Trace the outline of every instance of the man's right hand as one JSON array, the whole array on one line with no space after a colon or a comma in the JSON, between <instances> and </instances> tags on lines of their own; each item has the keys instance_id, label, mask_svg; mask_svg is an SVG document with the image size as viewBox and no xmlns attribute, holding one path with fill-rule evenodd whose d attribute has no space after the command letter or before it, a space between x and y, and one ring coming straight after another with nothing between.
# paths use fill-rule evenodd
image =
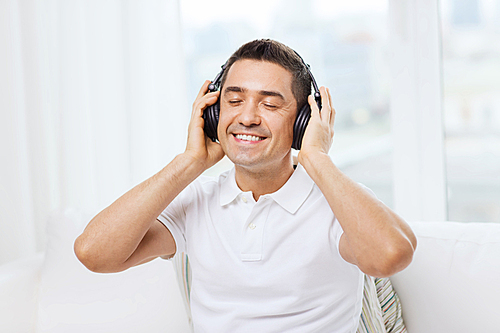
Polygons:
<instances>
[{"instance_id":1,"label":"man's right hand","mask_svg":"<svg viewBox=\"0 0 500 333\"><path fill-rule=\"evenodd\" d=\"M207 79L201 88L193 104L191 119L188 129L188 137L186 149L184 153L194 159L196 164L203 168L203 171L209 168L222 159L225 155L219 143L213 141L207 137L204 131L204 125L203 112L207 107L216 103L220 93L219 91L207 93L209 84L212 82Z\"/></svg>"}]
</instances>

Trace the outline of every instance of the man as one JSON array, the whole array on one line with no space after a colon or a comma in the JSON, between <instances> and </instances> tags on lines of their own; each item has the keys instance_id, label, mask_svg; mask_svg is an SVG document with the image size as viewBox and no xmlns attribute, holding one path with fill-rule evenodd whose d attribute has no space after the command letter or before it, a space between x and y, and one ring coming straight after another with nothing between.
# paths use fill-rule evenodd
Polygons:
<instances>
[{"instance_id":1,"label":"man","mask_svg":"<svg viewBox=\"0 0 500 333\"><path fill-rule=\"evenodd\" d=\"M273 40L257 40L244 45L231 57L223 74L220 91L208 92L209 80L203 85L193 105L186 150L154 176L132 189L95 217L75 243L76 256L91 270L98 272L118 272L149 261L157 257L170 258L177 253L188 253L192 270L191 307L195 331L206 332L354 332L358 324L361 306L363 273L380 277L390 276L406 267L411 261L416 244L416 238L406 223L368 191L344 175L327 155L332 143L335 114L329 90L321 86L321 112L311 95L311 80L301 59L289 48ZM311 106L311 118L305 132L298 158L299 165L294 171L291 149L294 123L298 109L307 102ZM220 112L217 132L219 143L209 139L204 131L203 111L220 99ZM224 173L217 179L199 177L203 171L217 163L225 154L235 164L234 169Z\"/></svg>"}]
</instances>

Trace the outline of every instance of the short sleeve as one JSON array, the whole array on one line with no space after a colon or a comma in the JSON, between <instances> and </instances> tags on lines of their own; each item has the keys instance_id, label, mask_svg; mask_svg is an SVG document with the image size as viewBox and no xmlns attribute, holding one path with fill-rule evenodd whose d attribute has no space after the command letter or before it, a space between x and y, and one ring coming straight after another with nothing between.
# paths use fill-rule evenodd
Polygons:
<instances>
[{"instance_id":1,"label":"short sleeve","mask_svg":"<svg viewBox=\"0 0 500 333\"><path fill-rule=\"evenodd\" d=\"M336 244L337 251L339 251L339 256L340 254L340 249L339 245L340 243L340 239L344 232L341 226L336 217L334 218L333 227L333 233L335 241L335 246Z\"/></svg>"},{"instance_id":2,"label":"short sleeve","mask_svg":"<svg viewBox=\"0 0 500 333\"><path fill-rule=\"evenodd\" d=\"M192 199L192 190L190 185L179 194L165 209L156 219L168 228L174 239L176 246L176 254L179 253L186 252L185 224L186 222L186 207L189 203L190 196Z\"/></svg>"}]
</instances>

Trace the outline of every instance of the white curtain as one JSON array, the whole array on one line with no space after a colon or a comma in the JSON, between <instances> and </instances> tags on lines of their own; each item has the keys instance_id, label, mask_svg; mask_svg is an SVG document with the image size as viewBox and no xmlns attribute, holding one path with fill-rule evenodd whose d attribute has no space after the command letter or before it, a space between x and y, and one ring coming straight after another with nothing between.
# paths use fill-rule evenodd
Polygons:
<instances>
[{"instance_id":1,"label":"white curtain","mask_svg":"<svg viewBox=\"0 0 500 333\"><path fill-rule=\"evenodd\" d=\"M95 0L0 0L0 264L45 249L45 222L53 210L72 207L94 214L108 205L130 188L158 171L183 149L190 112L186 102L184 62L181 41L179 6L178 0L145 0L141 1Z\"/></svg>"}]
</instances>

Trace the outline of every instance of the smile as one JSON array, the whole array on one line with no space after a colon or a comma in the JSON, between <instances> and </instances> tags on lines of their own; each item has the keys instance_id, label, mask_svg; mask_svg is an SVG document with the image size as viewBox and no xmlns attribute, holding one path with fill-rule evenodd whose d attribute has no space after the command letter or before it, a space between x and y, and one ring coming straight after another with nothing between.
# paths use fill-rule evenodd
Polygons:
<instances>
[{"instance_id":1,"label":"smile","mask_svg":"<svg viewBox=\"0 0 500 333\"><path fill-rule=\"evenodd\" d=\"M265 139L264 137L260 137L251 135L239 134L234 134L235 138L242 141L249 141L254 142L261 141Z\"/></svg>"}]
</instances>

